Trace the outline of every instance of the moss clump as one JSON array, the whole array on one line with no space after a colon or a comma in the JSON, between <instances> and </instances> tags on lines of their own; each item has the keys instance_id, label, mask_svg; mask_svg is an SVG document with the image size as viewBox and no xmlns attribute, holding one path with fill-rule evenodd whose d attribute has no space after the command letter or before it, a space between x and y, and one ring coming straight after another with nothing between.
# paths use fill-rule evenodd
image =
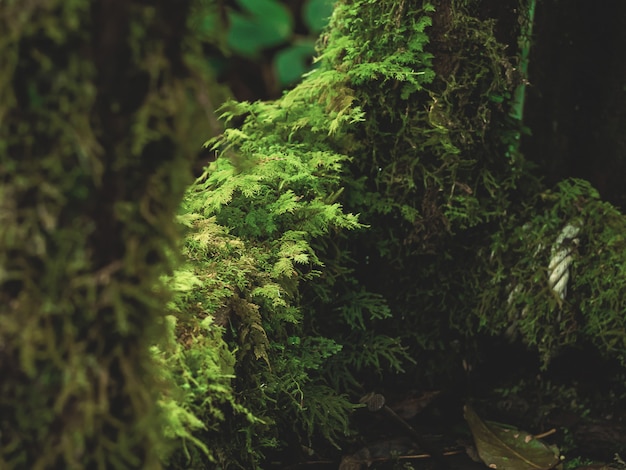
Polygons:
<instances>
[{"instance_id":1,"label":"moss clump","mask_svg":"<svg viewBox=\"0 0 626 470\"><path fill-rule=\"evenodd\" d=\"M334 340L317 335L309 335L304 328L306 310L300 291L302 284L319 281L323 277L324 261L313 246L316 240L361 227L354 215L345 213L335 200L340 191L339 185L341 164L347 157L338 153L329 145L316 142L319 135L328 135L331 126L337 126L332 140L341 141L340 122L359 119L358 114L341 116L341 110L336 112L334 124L328 122L325 112L303 114L311 107L310 90L297 89L276 103L232 104L226 107L228 117L250 114L242 128L229 130L213 144L232 159L218 158L189 191L182 207L180 219L190 228L184 250L188 260L189 288L178 299L177 316L185 336L190 342L186 355L202 355L217 346L202 339L207 333L199 327L202 318L210 318L224 355L236 358L233 371L223 365L213 376L207 389L193 391L190 395L196 415L210 417L204 439L213 441L211 459L225 465L236 461L244 467L259 466L266 449L284 445L284 433L296 431L295 436L312 435L316 430L332 441L348 431L348 414L355 407L344 397L332 390L317 372L325 361L339 352L343 346ZM234 371L228 393L220 401L211 392L211 388ZM284 124L286 108L295 121ZM187 374L194 375L194 367L188 364Z\"/></svg>"}]
</instances>

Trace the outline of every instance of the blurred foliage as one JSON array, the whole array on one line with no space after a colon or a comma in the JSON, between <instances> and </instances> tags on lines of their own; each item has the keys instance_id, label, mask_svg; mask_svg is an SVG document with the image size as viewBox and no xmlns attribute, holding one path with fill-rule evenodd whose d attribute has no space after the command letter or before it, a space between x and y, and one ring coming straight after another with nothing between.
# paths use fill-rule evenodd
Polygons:
<instances>
[{"instance_id":1,"label":"blurred foliage","mask_svg":"<svg viewBox=\"0 0 626 470\"><path fill-rule=\"evenodd\" d=\"M167 333L162 310L170 295L162 275L173 270L180 233L174 216L191 177L190 167L206 125L211 106L203 107L211 77L202 62L202 42L192 32L187 13L202 10L201 2L124 2L51 0L43 2L3 2L0 11L0 216L0 443L0 469L95 469L162 468L161 461L180 440L195 440L189 430L204 425L174 398L178 393L163 360L150 351ZM195 441L205 452L207 445Z\"/></svg>"},{"instance_id":2,"label":"blurred foliage","mask_svg":"<svg viewBox=\"0 0 626 470\"><path fill-rule=\"evenodd\" d=\"M215 31L221 31L219 40L215 43L218 47L209 52L209 59L219 77L229 84L238 98L243 99L277 97L284 88L294 85L306 71L312 70L315 51L315 44L319 34L326 26L332 11L333 0L305 0L291 1L269 0L231 0L217 3L211 13L198 22L200 31L213 35Z\"/></svg>"},{"instance_id":3,"label":"blurred foliage","mask_svg":"<svg viewBox=\"0 0 626 470\"><path fill-rule=\"evenodd\" d=\"M231 49L236 53L249 56L254 56L263 50L287 42L293 30L293 21L290 11L278 2L271 0L237 0L239 6L243 9L243 13L233 11L228 14L229 28L227 42Z\"/></svg>"}]
</instances>

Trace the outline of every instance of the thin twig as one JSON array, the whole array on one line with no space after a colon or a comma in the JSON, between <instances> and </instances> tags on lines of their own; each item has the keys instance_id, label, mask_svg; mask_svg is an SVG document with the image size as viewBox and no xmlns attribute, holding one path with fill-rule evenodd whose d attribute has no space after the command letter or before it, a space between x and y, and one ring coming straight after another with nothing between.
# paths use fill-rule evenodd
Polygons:
<instances>
[{"instance_id":1,"label":"thin twig","mask_svg":"<svg viewBox=\"0 0 626 470\"><path fill-rule=\"evenodd\" d=\"M539 439L541 439L547 437L556 433L557 432L555 428L553 428L540 434L534 435L534 438Z\"/></svg>"}]
</instances>

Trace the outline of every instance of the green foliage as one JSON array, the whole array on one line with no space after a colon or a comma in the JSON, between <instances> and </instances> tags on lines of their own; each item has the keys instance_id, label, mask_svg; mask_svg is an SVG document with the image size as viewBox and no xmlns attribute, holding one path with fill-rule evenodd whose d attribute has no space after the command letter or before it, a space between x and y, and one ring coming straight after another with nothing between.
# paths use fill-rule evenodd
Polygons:
<instances>
[{"instance_id":1,"label":"green foliage","mask_svg":"<svg viewBox=\"0 0 626 470\"><path fill-rule=\"evenodd\" d=\"M290 13L285 6L274 0L238 0L239 5L243 8L244 13L230 12L229 17L230 27L228 35L228 45L235 51L244 55L253 55L264 49L284 42L290 35L293 28L293 20Z\"/></svg>"},{"instance_id":2,"label":"green foliage","mask_svg":"<svg viewBox=\"0 0 626 470\"><path fill-rule=\"evenodd\" d=\"M509 119L509 102L518 83L513 53L494 37L495 21L477 15L474 2L406 2L357 0L337 3L328 30L321 36L319 67L305 76L303 82L274 102L229 102L220 110L229 127L222 136L207 143L217 158L189 190L181 210L181 220L189 228L184 247L187 264L174 279L190 287L180 293L173 314L177 317L180 338L190 338L184 357L212 357L203 370L187 359L179 363L182 377L205 373L202 382L221 390L211 399L202 388L189 385L183 408L203 418L206 430L185 429L202 442L212 441L215 450L197 459L250 468L260 466L268 449L319 443L320 437L338 446L349 431L349 415L358 392L392 382L399 373L416 384L439 380L461 368L459 354L475 347L481 335L507 335L537 350L546 364L559 350L583 338L595 342L605 355L624 361L624 309L619 296L625 278L619 264L611 263L622 250L623 217L581 181L565 181L553 192L543 190L518 151L519 122ZM554 289L551 261L565 247L571 279L568 293ZM576 235L557 242L566 226L576 227Z\"/></svg>"},{"instance_id":3,"label":"green foliage","mask_svg":"<svg viewBox=\"0 0 626 470\"><path fill-rule=\"evenodd\" d=\"M195 417L170 399L176 390L160 358L150 352L166 332L162 311L170 296L162 277L173 268L179 232L174 216L190 176L190 162L195 153L192 122L203 112L197 105L207 71L195 68L201 46L190 34L186 16L191 2L178 2L175 7L125 4L119 9L104 9L104 2L73 0L42 2L3 2L0 18L0 46L3 52L0 82L0 224L0 354L0 468L132 469L158 469L170 450L170 435L193 437L184 429L201 425Z\"/></svg>"},{"instance_id":4,"label":"green foliage","mask_svg":"<svg viewBox=\"0 0 626 470\"><path fill-rule=\"evenodd\" d=\"M351 291L344 295L340 302L339 313L341 319L346 322L347 326L354 331L354 329L367 330L365 320L390 318L392 314L384 299L381 295L368 292L363 289L359 291Z\"/></svg>"},{"instance_id":5,"label":"green foliage","mask_svg":"<svg viewBox=\"0 0 626 470\"><path fill-rule=\"evenodd\" d=\"M371 227L365 235L339 237L324 247L334 262L324 261L333 281L327 288L315 285L316 311L332 310L340 313L334 318L324 320L328 331L345 331L355 349L344 344L345 364L363 379L367 374L362 367L372 366L391 372L410 367L416 378L438 373L448 366L436 361L455 361L448 345L476 327L471 312L484 272L472 273L462 259L475 259L477 246L484 246L492 227L516 206L519 195L530 194L539 187L520 155L511 151L511 130L516 125L508 119L505 97L510 97L516 83L512 74L514 58L506 55L506 46L494 39L494 21L472 17L465 9L442 6L436 17L433 3L371 2L338 2L329 29L321 40L328 45L321 52L320 71L309 79L330 77L349 92L351 106L357 105L365 118L350 127L350 140L345 140L345 152L355 156L345 164L344 191L341 196L345 205ZM357 356L364 345L354 330L374 331L389 339L378 342L368 339L371 344L383 344L390 356L377 363L385 355ZM336 305L338 299L349 299L345 307ZM361 302L370 302L372 311L360 306ZM421 365L415 368L407 357Z\"/></svg>"},{"instance_id":6,"label":"green foliage","mask_svg":"<svg viewBox=\"0 0 626 470\"><path fill-rule=\"evenodd\" d=\"M193 433L199 440L212 442L210 458L226 465L238 462L244 469L259 465L264 447L277 445L276 429L287 429L295 423L310 431L334 420L344 429L352 405L310 376L309 371L319 369L321 361L341 350L333 341L322 338L306 338L301 341L297 333L301 314L293 300L298 264L292 261L300 256L298 246L289 244L290 249L285 249L284 241L268 248L232 236L212 218L206 219L194 216L186 250L194 276L186 291L181 291L176 302L182 337L187 338L184 356L202 358L203 364L219 350L221 359L214 359L210 368L198 369L186 358L180 376L191 383L187 388L190 408L210 429ZM197 326L204 317L202 323L211 322L211 336ZM298 233L296 239L303 248L307 246L303 233ZM336 432L333 427L323 427L331 439ZM282 261L291 266L289 270L276 270ZM328 407L334 414L318 414ZM221 396L215 393L215 387L224 392ZM204 385L204 389L193 386L196 382ZM217 411L225 406L229 412Z\"/></svg>"},{"instance_id":7,"label":"green foliage","mask_svg":"<svg viewBox=\"0 0 626 470\"><path fill-rule=\"evenodd\" d=\"M79 0L56 5L59 15L12 3L1 18L3 50L8 50L0 94L8 104L2 111L0 213L3 229L0 239L1 361L2 466L125 467L158 468L160 459L173 468L261 467L266 453L290 445L340 446L351 431L349 419L359 393L405 374L416 382L441 377L458 361L457 348L469 348L477 334L508 335L538 350L545 364L561 349L591 340L605 356L626 362L625 281L623 262L625 218L584 182L571 180L543 193L516 149L517 124L508 119L507 105L518 80L506 48L494 38L495 22L472 15L470 2L409 2L358 0L339 2L320 42L319 67L306 75L303 82L274 102L228 102L220 111L228 129L207 144L217 157L185 195L178 219L186 229L183 266L166 279L163 266L171 267L179 232L171 220L186 182L187 155L191 155L203 87L175 71L179 58L163 57L152 8L135 6L130 36L118 39L145 83L120 91L118 76L108 76L109 54L87 63L80 53L58 62L55 47L94 41L89 7ZM278 54L277 65L284 84L300 74L313 44L294 40L292 12L274 0L238 0L241 12L230 11L231 30L220 24L213 1L188 24L177 23L181 33L192 25L204 40L252 56L290 42L295 46ZM551 261L566 243L569 292L555 291ZM192 67L201 76L207 72L197 43L192 43L181 68ZM312 16L323 2L309 1L304 11L310 28L323 28ZM576 235L556 243L565 226L576 226ZM141 90L135 109L128 109L127 94ZM165 282L176 292L170 301ZM168 443L179 445L171 456Z\"/></svg>"},{"instance_id":8,"label":"green foliage","mask_svg":"<svg viewBox=\"0 0 626 470\"><path fill-rule=\"evenodd\" d=\"M310 70L310 60L315 54L315 41L304 39L293 43L292 47L279 51L276 55L274 63L279 82L282 86L286 86L296 82L301 78L303 74Z\"/></svg>"},{"instance_id":9,"label":"green foliage","mask_svg":"<svg viewBox=\"0 0 626 470\"><path fill-rule=\"evenodd\" d=\"M243 465L259 465L264 446L281 446L282 435L292 429L301 440L321 436L334 443L348 432L348 417L354 406L335 386L339 370L343 384L356 384L355 374L368 370L379 375L388 366L399 372L407 358L404 346L394 338L374 333L371 325L390 320L391 312L382 296L365 291L351 280L347 249L338 258L331 247L349 231L364 228L355 215L345 212L341 206L343 168L354 158L337 150L357 147L348 131L364 119L361 109L354 104L347 77L327 66L311 73L302 84L272 103L227 103L221 116L228 122L244 119L241 127L226 129L223 136L208 143L219 157L189 191L183 205L181 219L190 227L185 250L193 276L201 281L185 293L184 305L201 305L202 312L225 329L222 338L236 358L231 402L245 408L266 426L246 426L245 433L222 433L224 454ZM183 321L196 321L198 310L186 308L175 314ZM202 414L203 396L199 392L194 399L196 415ZM221 418L214 414L212 420L219 423ZM358 329L346 336L352 325ZM222 431L231 424L221 423Z\"/></svg>"},{"instance_id":10,"label":"green foliage","mask_svg":"<svg viewBox=\"0 0 626 470\"><path fill-rule=\"evenodd\" d=\"M185 250L193 275L202 281L187 294L223 329L222 339L236 358L231 400L267 424L265 428L247 426L244 435L225 434L222 449L234 444L245 454L233 460L258 465L262 447L282 445L276 432L293 429L301 441L319 435L333 441L347 432L347 417L352 407L341 392L359 392L364 379L378 381L416 362L406 345L407 341L425 348L444 348L447 316L433 313L430 299L422 304L419 316L414 313L416 302L415 281L433 275L435 263L412 272L418 259L412 256L432 250L432 240L495 218L508 206L505 193L496 195L498 188L513 186L515 161L503 159L503 146L483 149L491 114L504 113L489 97L507 92L509 84L501 78L508 64L502 47L490 39L490 54L450 58L480 92L477 96L449 76L438 80L426 30L432 26L433 5L426 3L420 8L391 2L338 3L328 32L322 39L320 66L299 85L274 103L227 103L221 113L227 123L242 123L207 144L219 155L188 193L181 212L190 229ZM466 37L478 44L492 37L491 23L472 22L461 14L448 33ZM389 274L383 283L372 282L365 259L371 254ZM355 215L343 211L346 204L372 226L367 236L352 235L348 232L364 228ZM182 310L177 316L192 319L199 312ZM203 400L201 392L193 399L200 414ZM481 99L479 107L469 103L470 99ZM223 455L237 455L233 448Z\"/></svg>"},{"instance_id":11,"label":"green foliage","mask_svg":"<svg viewBox=\"0 0 626 470\"><path fill-rule=\"evenodd\" d=\"M164 396L161 401L161 405L166 411L167 420L164 424L166 437L180 441L177 451L167 458L170 468L206 468L208 464L214 465L224 460L224 455L239 450L233 447L227 448L225 443L220 441L221 426L228 420L238 420L245 426L251 429L264 425L263 421L254 416L237 402L231 383L234 376L235 356L229 349L222 337L223 328L216 326L209 315L201 320L177 324L175 316L169 317L171 340L162 350L155 348L155 354L160 358L162 369L168 375L167 379L178 384L177 392L171 396Z\"/></svg>"},{"instance_id":12,"label":"green foliage","mask_svg":"<svg viewBox=\"0 0 626 470\"><path fill-rule=\"evenodd\" d=\"M333 11L333 0L306 0L304 8L303 20L311 31L318 34L327 26L330 17Z\"/></svg>"},{"instance_id":13,"label":"green foliage","mask_svg":"<svg viewBox=\"0 0 626 470\"><path fill-rule=\"evenodd\" d=\"M240 75L249 72L251 68L259 68L265 82L266 93L277 94L282 89L298 82L303 74L312 69L316 37L326 26L332 11L332 0L308 0L301 5L281 0L235 0L231 2L212 2L210 7L193 15L196 30L205 38L217 46L219 52L215 51L211 54L210 61L215 70L227 75L237 75L236 81L247 80ZM303 32L302 23L306 28ZM260 85L256 83L254 88Z\"/></svg>"},{"instance_id":14,"label":"green foliage","mask_svg":"<svg viewBox=\"0 0 626 470\"><path fill-rule=\"evenodd\" d=\"M338 6L338 13L345 11L341 26L332 32L341 38L323 53L337 68L345 69L357 91L358 101L369 115L361 135L366 147L372 149L370 158L361 158L353 163L355 181L367 174L368 185L354 188L362 194L348 195L369 224L371 218L400 219L399 234L375 237L383 242L391 238L407 239L412 246L428 244L430 240L455 230L473 226L502 214L508 203L503 189L514 187L518 162L501 159L505 149L493 148L486 144L491 119L505 116L504 110L489 98L495 94L506 95L513 84L504 78L512 66L509 58L504 55L504 46L494 41L491 21L482 22L459 13L453 17L441 41L450 41L450 50L463 50L463 54L446 51L445 46L435 63L428 49L429 39L425 31L432 25L432 5L425 2L420 11L398 6L395 11L391 6Z\"/></svg>"}]
</instances>

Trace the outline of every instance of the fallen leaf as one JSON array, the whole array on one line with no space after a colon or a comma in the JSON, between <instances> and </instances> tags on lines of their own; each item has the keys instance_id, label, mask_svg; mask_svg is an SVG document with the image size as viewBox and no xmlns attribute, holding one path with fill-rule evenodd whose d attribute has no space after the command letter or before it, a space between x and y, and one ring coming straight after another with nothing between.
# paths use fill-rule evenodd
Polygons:
<instances>
[{"instance_id":1,"label":"fallen leaf","mask_svg":"<svg viewBox=\"0 0 626 470\"><path fill-rule=\"evenodd\" d=\"M466 405L464 411L465 418L473 435L476 447L481 460L490 468L504 470L549 470L555 468L560 462L559 450L554 446L550 446L528 433L515 428L481 420L470 406Z\"/></svg>"}]
</instances>

